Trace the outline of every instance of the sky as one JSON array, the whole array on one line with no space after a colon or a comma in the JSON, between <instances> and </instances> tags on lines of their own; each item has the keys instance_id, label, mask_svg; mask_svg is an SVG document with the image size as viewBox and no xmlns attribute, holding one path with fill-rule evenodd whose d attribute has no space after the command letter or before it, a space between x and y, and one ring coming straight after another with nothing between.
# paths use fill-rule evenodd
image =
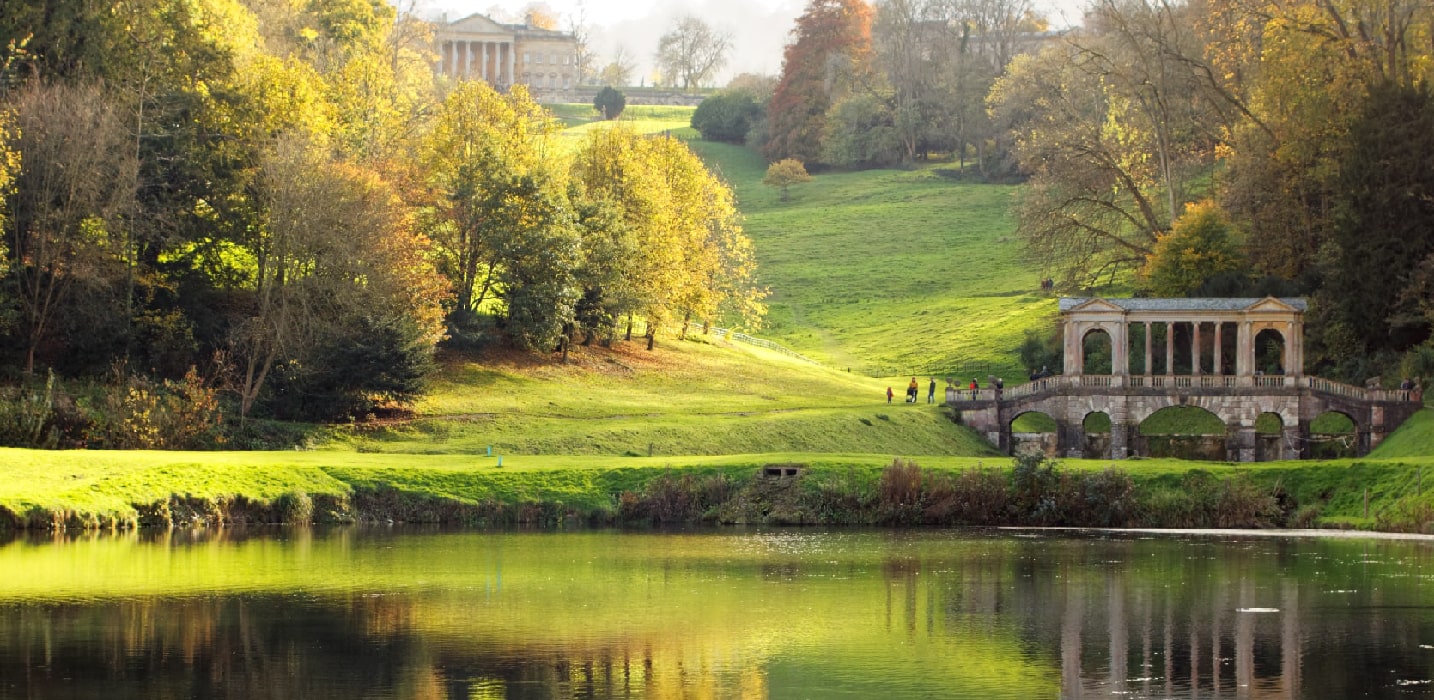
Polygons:
<instances>
[{"instance_id":1,"label":"sky","mask_svg":"<svg viewBox=\"0 0 1434 700\"><path fill-rule=\"evenodd\" d=\"M700 18L719 31L729 32L733 38L733 49L718 81L719 86L731 77L744 72L775 75L781 71L782 51L795 20L806 4L806 0L544 0L545 4L560 17L560 28L567 29L572 17L585 16L590 33L590 45L597 57L598 66L608 64L619 45L640 66L634 80L648 78L659 38L680 16L691 15ZM417 0L417 14L436 20L446 12L449 21L499 8L517 17L530 0ZM1076 21L1084 0L1036 0L1037 7L1052 15L1052 26L1068 26Z\"/></svg>"}]
</instances>

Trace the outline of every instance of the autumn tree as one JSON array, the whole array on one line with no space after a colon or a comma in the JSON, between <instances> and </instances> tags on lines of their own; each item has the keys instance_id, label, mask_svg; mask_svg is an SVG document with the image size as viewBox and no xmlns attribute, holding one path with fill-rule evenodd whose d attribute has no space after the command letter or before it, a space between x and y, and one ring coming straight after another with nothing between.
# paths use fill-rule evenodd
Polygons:
<instances>
[{"instance_id":1,"label":"autumn tree","mask_svg":"<svg viewBox=\"0 0 1434 700\"><path fill-rule=\"evenodd\" d=\"M768 134L762 151L770 161L795 158L804 162L819 162L821 158L821 136L828 108L848 92L849 77L863 70L869 57L871 41L871 9L861 0L810 0L792 32L792 40L785 49L782 72L768 110Z\"/></svg>"},{"instance_id":2,"label":"autumn tree","mask_svg":"<svg viewBox=\"0 0 1434 700\"><path fill-rule=\"evenodd\" d=\"M1225 206L1262 235L1251 241L1252 262L1263 272L1291 279L1316 276L1320 256L1335 235L1341 159L1372 88L1386 83L1408 87L1434 77L1434 64L1428 38L1434 29L1434 6L1419 0L1352 0L1345 2L1246 0L1222 0L1210 3L1201 26L1215 66L1211 79L1245 108L1229 130Z\"/></svg>"},{"instance_id":3,"label":"autumn tree","mask_svg":"<svg viewBox=\"0 0 1434 700\"><path fill-rule=\"evenodd\" d=\"M514 176L504 189L504 201L489 214L494 220L490 244L495 253L496 267L495 281L500 295L506 333L521 349L547 351L552 349L574 319L580 291L575 273L581 263L582 254L575 216L566 191L564 175L547 168L540 168L528 173Z\"/></svg>"},{"instance_id":4,"label":"autumn tree","mask_svg":"<svg viewBox=\"0 0 1434 700\"><path fill-rule=\"evenodd\" d=\"M592 47L591 28L587 20L586 7L580 2L575 13L567 15L567 29L573 40L573 53L578 84L583 85L592 84L598 76L597 58Z\"/></svg>"},{"instance_id":5,"label":"autumn tree","mask_svg":"<svg viewBox=\"0 0 1434 700\"><path fill-rule=\"evenodd\" d=\"M1170 5L1104 2L1089 19L1089 26L1068 40L1050 45L1035 55L1017 57L993 90L989 101L995 120L1014 129L1018 162L1032 178L1018 208L1019 230L1033 259L1050 262L1071 286L1088 287L1140 266L1150 254L1157 238L1179 216L1184 202L1202 192L1225 114L1205 89L1208 68L1188 19Z\"/></svg>"},{"instance_id":6,"label":"autumn tree","mask_svg":"<svg viewBox=\"0 0 1434 700\"><path fill-rule=\"evenodd\" d=\"M707 84L725 64L732 45L732 39L729 33L719 32L702 20L689 15L676 19L667 32L660 37L654 61L667 83L687 90Z\"/></svg>"},{"instance_id":7,"label":"autumn tree","mask_svg":"<svg viewBox=\"0 0 1434 700\"><path fill-rule=\"evenodd\" d=\"M122 117L98 87L49 85L37 81L13 93L13 148L20 165L7 201L6 235L12 299L17 302L25 352L24 372L33 374L41 348L51 343L65 344L55 333L78 288L89 288L99 292L85 303L104 314L103 299L113 299L113 283L123 279L122 265L125 217L134 203L135 153Z\"/></svg>"},{"instance_id":8,"label":"autumn tree","mask_svg":"<svg viewBox=\"0 0 1434 700\"><path fill-rule=\"evenodd\" d=\"M785 159L769 165L763 180L763 184L780 189L780 201L789 201L789 188L793 185L810 182L812 179L801 162L794 159Z\"/></svg>"},{"instance_id":9,"label":"autumn tree","mask_svg":"<svg viewBox=\"0 0 1434 700\"><path fill-rule=\"evenodd\" d=\"M423 147L423 167L428 179L429 203L427 228L440 260L440 268L452 282L456 310L476 314L488 299L501 261L493 240L510 218L500 212L515 201L514 186L539 169L548 138L554 131L553 119L534 102L520 84L502 95L483 82L466 82L453 91L439 108L433 128Z\"/></svg>"},{"instance_id":10,"label":"autumn tree","mask_svg":"<svg viewBox=\"0 0 1434 700\"><path fill-rule=\"evenodd\" d=\"M556 30L559 25L559 18L546 2L529 2L521 11L524 24L530 27L551 30Z\"/></svg>"},{"instance_id":11,"label":"autumn tree","mask_svg":"<svg viewBox=\"0 0 1434 700\"><path fill-rule=\"evenodd\" d=\"M872 30L875 64L885 84L881 93L889 124L900 141L902 160L908 162L931 149L953 152L963 168L972 153L985 175L1000 176L998 163L1004 150L984 108L984 99L995 79L1018 53L1028 50L1031 39L1045 27L1034 15L1031 0L884 0L876 4L876 16Z\"/></svg>"},{"instance_id":12,"label":"autumn tree","mask_svg":"<svg viewBox=\"0 0 1434 700\"><path fill-rule=\"evenodd\" d=\"M257 191L264 210L262 225L246 251L254 264L250 302L234 324L230 346L236 369L233 386L240 398L241 415L246 416L267 392L270 411L284 417L329 420L362 411L382 400L407 401L418 394L434 343L442 334L442 302L448 290L425 256L426 242L416 234L405 209L390 186L372 172L333 160L304 135L282 135L265 155ZM336 358L345 357L359 366L342 366Z\"/></svg>"},{"instance_id":13,"label":"autumn tree","mask_svg":"<svg viewBox=\"0 0 1434 700\"><path fill-rule=\"evenodd\" d=\"M634 59L623 46L619 45L615 49L610 61L598 72L598 81L607 86L628 86L632 84L632 76L636 69L636 64Z\"/></svg>"},{"instance_id":14,"label":"autumn tree","mask_svg":"<svg viewBox=\"0 0 1434 700\"><path fill-rule=\"evenodd\" d=\"M1245 269L1237 241L1232 236L1228 219L1213 201L1206 200L1187 207L1168 233L1160 234L1140 274L1143 288L1154 296L1169 297L1190 296L1211 280L1239 273Z\"/></svg>"},{"instance_id":15,"label":"autumn tree","mask_svg":"<svg viewBox=\"0 0 1434 700\"><path fill-rule=\"evenodd\" d=\"M822 140L821 162L839 166L861 168L890 166L900 162L904 154L910 154L904 149L901 129L897 126L898 116L889 102L880 95L862 93L849 95L834 104L828 112Z\"/></svg>"},{"instance_id":16,"label":"autumn tree","mask_svg":"<svg viewBox=\"0 0 1434 700\"><path fill-rule=\"evenodd\" d=\"M586 246L614 264L616 252L631 251L618 269L605 268L601 289L584 288L584 308L605 308L598 316L627 317L629 338L634 316L646 320L648 347L652 348L659 328L680 317L684 330L692 320L709 321L728 311L734 323L756 323L764 311L760 301L764 293L754 285L751 246L739 227L730 190L712 175L682 141L665 137L644 137L622 126L593 133L578 154L574 164L574 177L584 189L589 206L609 213L587 219Z\"/></svg>"}]
</instances>

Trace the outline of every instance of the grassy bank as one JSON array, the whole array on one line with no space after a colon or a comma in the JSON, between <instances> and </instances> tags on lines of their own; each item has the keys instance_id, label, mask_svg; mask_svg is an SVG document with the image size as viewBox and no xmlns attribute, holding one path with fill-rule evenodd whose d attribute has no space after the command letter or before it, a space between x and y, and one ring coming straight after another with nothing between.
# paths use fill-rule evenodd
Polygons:
<instances>
[{"instance_id":1,"label":"grassy bank","mask_svg":"<svg viewBox=\"0 0 1434 700\"><path fill-rule=\"evenodd\" d=\"M1434 522L1434 482L1434 460L1372 460L1234 465L1143 459L1114 465L1102 460L1073 460L1053 465L1020 465L1007 458L919 457L908 463L886 455L788 453L684 457L510 456L464 456L358 453L338 451L219 453L0 450L0 463L14 465L0 491L0 522L19 528L100 528L236 522L392 521L482 524L589 522L601 523L692 522L795 524L982 525L1057 525L1113 527L1359 527L1427 533ZM795 476L767 477L772 466L799 470Z\"/></svg>"},{"instance_id":2,"label":"grassy bank","mask_svg":"<svg viewBox=\"0 0 1434 700\"><path fill-rule=\"evenodd\" d=\"M567 364L517 353L447 358L428 395L416 405L413 418L335 428L334 447L365 452L404 454L486 454L489 448L507 455L590 455L631 456L718 455L776 452L867 452L910 455L990 455L995 451L970 430L954 424L937 404L886 402L886 383L719 338L699 336L689 341L663 341L651 352L641 342L617 343L612 348L576 347Z\"/></svg>"}]
</instances>

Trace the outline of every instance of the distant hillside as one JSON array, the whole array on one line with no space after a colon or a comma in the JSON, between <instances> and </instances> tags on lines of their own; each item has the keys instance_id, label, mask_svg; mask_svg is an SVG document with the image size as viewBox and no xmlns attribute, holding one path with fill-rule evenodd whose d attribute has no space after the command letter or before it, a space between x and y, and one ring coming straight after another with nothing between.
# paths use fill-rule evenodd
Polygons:
<instances>
[{"instance_id":1,"label":"distant hillside","mask_svg":"<svg viewBox=\"0 0 1434 700\"><path fill-rule=\"evenodd\" d=\"M1016 187L965 183L946 176L952 165L932 164L915 169L822 173L809 183L792 188L791 201L781 202L776 191L761 184L766 165L758 155L739 147L695 140L690 145L732 184L758 255L760 280L772 289L770 324L763 334L830 365L874 376L926 375L949 376L991 371L1013 377L1025 375L1013 354L1026 329L1046 325L1055 312L1054 299L1039 291L1040 264L1023 259L1008 212Z\"/></svg>"}]
</instances>

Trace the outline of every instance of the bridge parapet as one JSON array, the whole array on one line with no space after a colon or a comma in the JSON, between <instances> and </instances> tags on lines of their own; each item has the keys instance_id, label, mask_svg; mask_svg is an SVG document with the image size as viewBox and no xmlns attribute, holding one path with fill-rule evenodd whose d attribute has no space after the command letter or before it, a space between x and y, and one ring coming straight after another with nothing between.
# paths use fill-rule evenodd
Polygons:
<instances>
[{"instance_id":1,"label":"bridge parapet","mask_svg":"<svg viewBox=\"0 0 1434 700\"><path fill-rule=\"evenodd\" d=\"M1006 389L1000 393L988 388L976 392L948 391L948 403L961 419L1003 449L1011 449L1011 421L1024 412L1039 412L1051 416L1057 423L1061 449L1069 456L1080 456L1085 444L1083 419L1092 412L1105 412L1112 420L1111 458L1125 458L1130 437L1138 433L1139 423L1159 409L1179 405L1198 406L1220 417L1227 427L1227 448L1230 461L1255 460L1255 423L1261 414L1272 413L1281 417L1286 446L1308 443L1310 421L1330 410L1348 415L1355 424L1361 454L1366 453L1423 406L1420 395L1407 390L1368 389L1310 376L1259 375L1235 376L1171 376L1055 375ZM1298 458L1301 447L1288 447L1283 458Z\"/></svg>"}]
</instances>

